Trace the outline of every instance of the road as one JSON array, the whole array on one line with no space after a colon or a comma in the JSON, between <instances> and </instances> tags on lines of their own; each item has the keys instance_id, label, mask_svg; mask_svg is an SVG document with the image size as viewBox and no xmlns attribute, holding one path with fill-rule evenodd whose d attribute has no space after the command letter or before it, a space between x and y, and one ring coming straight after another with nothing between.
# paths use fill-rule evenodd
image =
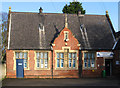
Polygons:
<instances>
[{"instance_id":1,"label":"road","mask_svg":"<svg viewBox=\"0 0 120 88\"><path fill-rule=\"evenodd\" d=\"M119 86L120 88L120 79L115 77L110 78L110 77L106 78L87 78L73 79L7 79L3 80L3 86Z\"/></svg>"}]
</instances>

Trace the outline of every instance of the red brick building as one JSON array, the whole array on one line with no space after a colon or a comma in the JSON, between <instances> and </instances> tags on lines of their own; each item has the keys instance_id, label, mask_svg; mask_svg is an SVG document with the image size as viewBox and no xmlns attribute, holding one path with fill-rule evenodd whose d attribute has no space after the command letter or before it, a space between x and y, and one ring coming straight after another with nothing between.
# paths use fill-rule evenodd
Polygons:
<instances>
[{"instance_id":1,"label":"red brick building","mask_svg":"<svg viewBox=\"0 0 120 88\"><path fill-rule=\"evenodd\" d=\"M113 71L113 75L119 76L120 78L120 31L118 32L116 32L116 41L114 47L114 52L113 65L113 69L114 67Z\"/></svg>"},{"instance_id":2,"label":"red brick building","mask_svg":"<svg viewBox=\"0 0 120 88\"><path fill-rule=\"evenodd\" d=\"M39 13L11 12L10 8L8 19L8 30L9 28L8 37L8 49L6 50L7 66L7 78L17 78L21 77L28 78L69 78L90 77L101 77L102 75L102 71L106 69L106 75L110 76L111 74L112 76L112 64L113 56L112 49L114 45L115 41L114 34L114 30L112 26L111 22L109 18L108 12L104 15L84 15L79 12L78 14L73 14L51 13Z\"/></svg>"}]
</instances>

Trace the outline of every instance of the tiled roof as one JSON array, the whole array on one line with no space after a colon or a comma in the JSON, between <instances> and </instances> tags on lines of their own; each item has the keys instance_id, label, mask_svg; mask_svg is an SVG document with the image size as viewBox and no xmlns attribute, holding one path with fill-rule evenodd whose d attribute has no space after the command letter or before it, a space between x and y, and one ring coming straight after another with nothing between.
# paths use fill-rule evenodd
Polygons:
<instances>
[{"instance_id":1,"label":"tiled roof","mask_svg":"<svg viewBox=\"0 0 120 88\"><path fill-rule=\"evenodd\" d=\"M51 43L53 43L54 39L58 36L60 32L64 27L64 21L65 15L61 13L60 14L58 13L33 13L15 12L11 12L11 23L10 42L10 49L51 49ZM80 17L76 14L69 14L67 15L68 19L68 28L71 30L73 34L78 40L81 45L81 49L112 49L112 48L114 44L114 39L112 33L112 29L110 25L109 21L106 16L107 15L85 15L82 17ZM39 24L43 24L45 32L40 34L39 29ZM84 26L81 30L80 28L81 24L82 26L84 23Z\"/></svg>"}]
</instances>

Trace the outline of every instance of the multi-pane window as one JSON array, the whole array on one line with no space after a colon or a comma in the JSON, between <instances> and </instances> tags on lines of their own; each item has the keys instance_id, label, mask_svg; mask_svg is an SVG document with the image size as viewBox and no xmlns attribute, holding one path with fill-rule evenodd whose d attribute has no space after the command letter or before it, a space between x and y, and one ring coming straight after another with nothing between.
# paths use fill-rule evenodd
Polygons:
<instances>
[{"instance_id":1,"label":"multi-pane window","mask_svg":"<svg viewBox=\"0 0 120 88\"><path fill-rule=\"evenodd\" d=\"M69 66L68 64L69 68L73 67L74 68L76 64L75 65L76 61L76 53L68 53L68 57L69 61L68 60Z\"/></svg>"},{"instance_id":2,"label":"multi-pane window","mask_svg":"<svg viewBox=\"0 0 120 88\"><path fill-rule=\"evenodd\" d=\"M56 62L57 63L57 68L64 68L64 67L67 67L67 68L75 68L76 67L76 53L75 52L74 53L67 53L67 57L64 57L65 56L65 53L63 52L62 53L56 53L56 57L57 57ZM66 60L65 59L66 58ZM66 62L65 62L66 61ZM65 66L66 65L66 66Z\"/></svg>"},{"instance_id":3,"label":"multi-pane window","mask_svg":"<svg viewBox=\"0 0 120 88\"><path fill-rule=\"evenodd\" d=\"M95 66L95 53L93 52L85 52L84 55L84 68L94 68Z\"/></svg>"},{"instance_id":4,"label":"multi-pane window","mask_svg":"<svg viewBox=\"0 0 120 88\"><path fill-rule=\"evenodd\" d=\"M15 53L16 59L24 59L24 68L27 68L28 66L28 53L26 52L17 52Z\"/></svg>"},{"instance_id":5,"label":"multi-pane window","mask_svg":"<svg viewBox=\"0 0 120 88\"><path fill-rule=\"evenodd\" d=\"M64 53L57 53L57 68L63 68L64 66Z\"/></svg>"},{"instance_id":6,"label":"multi-pane window","mask_svg":"<svg viewBox=\"0 0 120 88\"><path fill-rule=\"evenodd\" d=\"M48 68L48 53L46 52L37 52L36 55L36 64L37 66L35 67L40 68Z\"/></svg>"}]
</instances>

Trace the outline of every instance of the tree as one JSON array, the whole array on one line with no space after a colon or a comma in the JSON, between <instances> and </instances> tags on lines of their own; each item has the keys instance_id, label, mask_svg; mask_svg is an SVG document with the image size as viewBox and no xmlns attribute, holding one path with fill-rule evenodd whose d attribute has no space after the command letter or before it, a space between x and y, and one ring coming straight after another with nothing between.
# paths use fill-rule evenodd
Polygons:
<instances>
[{"instance_id":1,"label":"tree","mask_svg":"<svg viewBox=\"0 0 120 88\"><path fill-rule=\"evenodd\" d=\"M77 14L80 9L81 13L81 14L85 14L85 10L83 10L82 3L74 1L75 2L70 2L70 5L68 5L66 4L63 9L62 12L65 13L73 14Z\"/></svg>"},{"instance_id":2,"label":"tree","mask_svg":"<svg viewBox=\"0 0 120 88\"><path fill-rule=\"evenodd\" d=\"M5 61L6 60L5 56L6 58L6 54L7 42L7 26L8 14L4 12L3 11L0 15L1 17L2 15L2 20L0 24L0 26L1 30L2 28L0 37L2 38L1 41L1 45L2 57L1 56L2 61Z\"/></svg>"}]
</instances>

